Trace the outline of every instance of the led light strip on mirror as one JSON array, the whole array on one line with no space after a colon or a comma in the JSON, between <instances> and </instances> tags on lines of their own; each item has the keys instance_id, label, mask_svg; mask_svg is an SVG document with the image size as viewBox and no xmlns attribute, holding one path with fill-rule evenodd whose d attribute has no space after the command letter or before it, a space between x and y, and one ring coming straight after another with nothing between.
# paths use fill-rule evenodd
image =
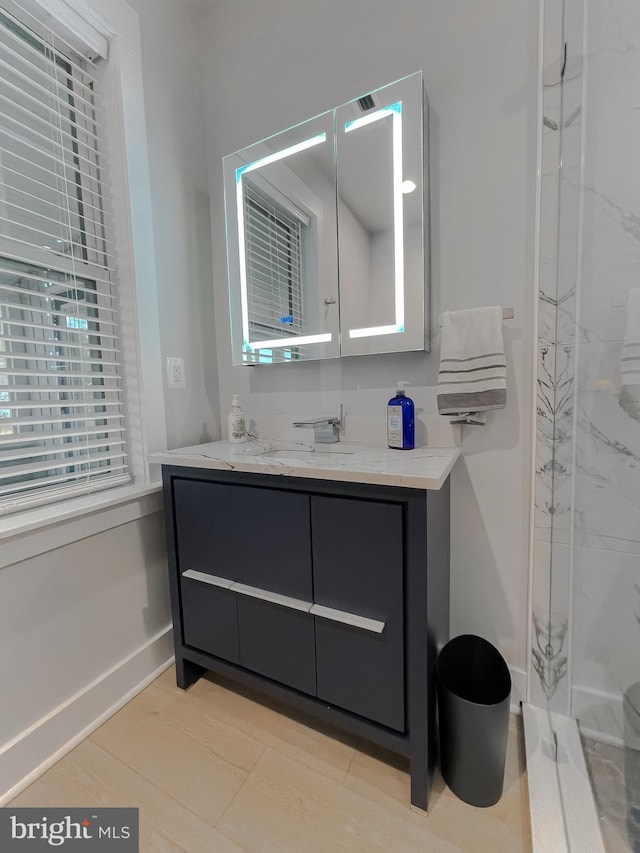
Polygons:
<instances>
[{"instance_id":1,"label":"led light strip on mirror","mask_svg":"<svg viewBox=\"0 0 640 853\"><path fill-rule=\"evenodd\" d=\"M326 131L315 136L268 155L236 169L236 197L238 232L238 239L243 347L244 352L252 352L263 348L268 349L297 346L306 344L331 342L332 338L332 333L303 336L289 336L285 338L261 341L249 341L248 291L246 261L245 229L242 179L244 174L251 172L328 141Z\"/></svg>"},{"instance_id":2,"label":"led light strip on mirror","mask_svg":"<svg viewBox=\"0 0 640 853\"><path fill-rule=\"evenodd\" d=\"M346 123L344 129L345 134L387 117L392 117L392 159L393 181L394 239L395 325L390 325L353 329L349 329L349 339L400 333L404 333L404 248L403 183L402 124L402 101L393 104Z\"/></svg>"}]
</instances>

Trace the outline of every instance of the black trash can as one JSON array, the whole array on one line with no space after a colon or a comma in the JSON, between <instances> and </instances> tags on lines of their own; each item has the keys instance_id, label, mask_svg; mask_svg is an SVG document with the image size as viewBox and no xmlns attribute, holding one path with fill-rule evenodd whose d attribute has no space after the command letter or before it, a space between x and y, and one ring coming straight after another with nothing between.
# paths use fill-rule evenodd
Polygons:
<instances>
[{"instance_id":1,"label":"black trash can","mask_svg":"<svg viewBox=\"0 0 640 853\"><path fill-rule=\"evenodd\" d=\"M461 635L448 642L440 652L437 662L437 675L441 770L446 784L460 799L474 806L487 807L496 804L502 795L508 728L511 680L507 664L494 646L483 638L473 635Z\"/></svg>"}]
</instances>

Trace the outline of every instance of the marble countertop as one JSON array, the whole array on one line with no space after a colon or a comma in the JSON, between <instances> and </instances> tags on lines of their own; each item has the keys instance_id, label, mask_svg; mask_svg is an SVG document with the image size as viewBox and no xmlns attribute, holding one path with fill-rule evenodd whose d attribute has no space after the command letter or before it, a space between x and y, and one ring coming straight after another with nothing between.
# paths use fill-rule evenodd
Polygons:
<instances>
[{"instance_id":1,"label":"marble countertop","mask_svg":"<svg viewBox=\"0 0 640 853\"><path fill-rule=\"evenodd\" d=\"M150 454L148 462L158 464L265 474L423 489L441 489L460 454L459 447L420 448L409 451L395 450L343 443L314 445L283 441L259 439L240 444L231 444L226 440Z\"/></svg>"}]
</instances>

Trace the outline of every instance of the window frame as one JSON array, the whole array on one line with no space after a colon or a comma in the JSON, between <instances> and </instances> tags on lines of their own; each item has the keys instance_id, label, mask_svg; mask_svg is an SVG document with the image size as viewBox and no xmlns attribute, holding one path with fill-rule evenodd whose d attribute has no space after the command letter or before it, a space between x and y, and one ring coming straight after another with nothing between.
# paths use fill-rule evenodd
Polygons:
<instances>
[{"instance_id":1,"label":"window frame","mask_svg":"<svg viewBox=\"0 0 640 853\"><path fill-rule=\"evenodd\" d=\"M94 513L101 505L112 506L120 494L125 503L159 489L159 466L149 466L147 454L166 449L163 373L161 357L150 178L147 149L140 31L138 15L125 0L20 0L33 13L47 14L50 28L58 28L67 42L74 37L91 49L91 39L104 39L108 45L108 57L96 65L105 114L105 125L109 130L105 137L103 151L111 166L110 192L113 212L114 236L118 249L122 357L124 362L123 381L129 438L129 463L134 485L116 486L84 502ZM51 525L56 515L66 518L86 515L81 500L64 498L46 508L24 509L0 519L0 539L41 525Z\"/></svg>"},{"instance_id":2,"label":"window frame","mask_svg":"<svg viewBox=\"0 0 640 853\"><path fill-rule=\"evenodd\" d=\"M2 515L129 483L126 443L126 410L120 383L116 260L107 235L109 215L104 206L109 187L103 183L102 134L93 94L94 63L66 43L50 44L46 26L41 29L37 20L11 0L0 5L4 50L20 59L18 76L8 85L16 94L8 96L6 165L3 148L0 166L7 210L2 211L7 233L0 238L1 303L0 367L25 371L22 377L0 374L0 402L7 401L7 409L0 408L1 483L0 509ZM58 95L54 106L38 90L52 86ZM67 286L43 291L42 280L65 281Z\"/></svg>"}]
</instances>

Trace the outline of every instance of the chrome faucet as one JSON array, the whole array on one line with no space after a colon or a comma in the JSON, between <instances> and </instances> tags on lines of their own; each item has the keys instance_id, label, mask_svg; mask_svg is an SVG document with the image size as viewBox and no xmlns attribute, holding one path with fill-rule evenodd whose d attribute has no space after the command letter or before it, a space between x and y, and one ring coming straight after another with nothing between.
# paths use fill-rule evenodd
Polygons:
<instances>
[{"instance_id":1,"label":"chrome faucet","mask_svg":"<svg viewBox=\"0 0 640 853\"><path fill-rule=\"evenodd\" d=\"M294 422L292 426L302 428L314 428L314 443L335 443L339 441L343 418L343 410L341 404L340 409L340 415L336 417L325 416Z\"/></svg>"}]
</instances>

